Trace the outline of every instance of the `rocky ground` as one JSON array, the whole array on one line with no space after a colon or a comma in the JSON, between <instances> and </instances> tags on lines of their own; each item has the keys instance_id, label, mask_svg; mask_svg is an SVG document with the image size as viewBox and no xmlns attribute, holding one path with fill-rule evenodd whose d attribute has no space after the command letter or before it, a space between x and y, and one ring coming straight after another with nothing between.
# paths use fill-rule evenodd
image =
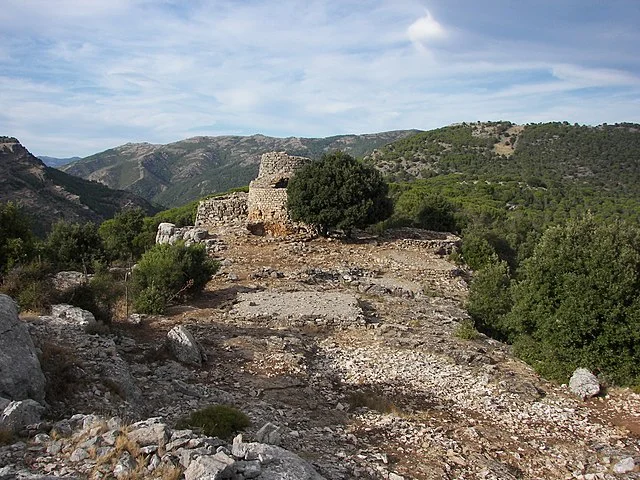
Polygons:
<instances>
[{"instance_id":1,"label":"rocky ground","mask_svg":"<svg viewBox=\"0 0 640 480\"><path fill-rule=\"evenodd\" d=\"M181 417L196 409L219 403L235 406L247 414L253 423L244 433L245 439L255 440L259 429L269 421L277 428L277 444L307 460L326 479L570 479L640 478L640 394L614 388L585 402L572 395L566 387L548 383L511 355L507 346L480 335L473 339L460 338L460 326L468 318L463 306L467 291L468 273L448 261L446 255L455 239L406 230L386 239L364 238L349 243L333 239L273 239L249 236L233 228L218 234L222 267L202 296L188 306L175 307L168 316L143 318L139 323L117 322L110 333L91 334L49 318L24 318L48 365L61 381L55 392L48 391L53 415L67 419L73 414L100 414L104 420L116 415L126 424L158 416L170 430ZM0 448L0 465L85 478L94 459L73 457L77 442L43 463L21 460L47 450L53 440L42 437ZM207 357L200 367L178 362L165 345L166 334L178 324L188 328Z\"/></svg>"}]
</instances>

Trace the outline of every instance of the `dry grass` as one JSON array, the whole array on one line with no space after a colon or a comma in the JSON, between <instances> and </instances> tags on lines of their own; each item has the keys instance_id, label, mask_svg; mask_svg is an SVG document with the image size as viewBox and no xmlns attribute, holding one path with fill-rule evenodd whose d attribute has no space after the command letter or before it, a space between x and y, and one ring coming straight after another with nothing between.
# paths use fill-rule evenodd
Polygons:
<instances>
[{"instance_id":1,"label":"dry grass","mask_svg":"<svg viewBox=\"0 0 640 480\"><path fill-rule=\"evenodd\" d=\"M392 414L398 416L402 415L402 411L395 405L395 403L386 397L370 391L357 391L349 395L347 400L351 408L359 408L364 407L381 413Z\"/></svg>"},{"instance_id":2,"label":"dry grass","mask_svg":"<svg viewBox=\"0 0 640 480\"><path fill-rule=\"evenodd\" d=\"M0 429L0 446L12 444L14 441L14 435L12 431L4 429Z\"/></svg>"},{"instance_id":3,"label":"dry grass","mask_svg":"<svg viewBox=\"0 0 640 480\"><path fill-rule=\"evenodd\" d=\"M79 385L74 371L79 365L79 361L74 352L70 347L63 346L50 341L46 341L40 346L42 353L40 356L40 362L42 369L47 381L45 394L48 402L64 401L71 393L76 390Z\"/></svg>"}]
</instances>

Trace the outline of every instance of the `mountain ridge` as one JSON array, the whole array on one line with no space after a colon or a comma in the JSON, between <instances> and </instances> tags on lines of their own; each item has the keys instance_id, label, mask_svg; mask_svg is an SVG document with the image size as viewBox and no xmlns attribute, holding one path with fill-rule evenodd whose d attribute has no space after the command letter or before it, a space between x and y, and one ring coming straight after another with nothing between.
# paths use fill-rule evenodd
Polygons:
<instances>
[{"instance_id":1,"label":"mountain ridge","mask_svg":"<svg viewBox=\"0 0 640 480\"><path fill-rule=\"evenodd\" d=\"M248 136L197 136L166 144L128 143L89 156L60 168L66 172L86 179L98 181L106 185L131 191L151 201L168 206L178 206L206 195L223 191L246 184L256 176L261 154L271 151L286 151L290 154L318 158L325 152L340 149L355 156L362 156L388 143L413 134L419 130L401 130L369 134L340 135L322 138L288 137L284 138L270 137L260 134Z\"/></svg>"},{"instance_id":2,"label":"mountain ridge","mask_svg":"<svg viewBox=\"0 0 640 480\"><path fill-rule=\"evenodd\" d=\"M150 214L158 210L148 202L128 192L116 191L96 182L90 182L45 165L42 161L33 155L14 137L0 136L0 165L3 169L3 174L0 178L0 202L16 201L30 217L35 233L45 234L54 222L60 220L75 222L100 222L115 215L121 208L140 207Z\"/></svg>"}]
</instances>

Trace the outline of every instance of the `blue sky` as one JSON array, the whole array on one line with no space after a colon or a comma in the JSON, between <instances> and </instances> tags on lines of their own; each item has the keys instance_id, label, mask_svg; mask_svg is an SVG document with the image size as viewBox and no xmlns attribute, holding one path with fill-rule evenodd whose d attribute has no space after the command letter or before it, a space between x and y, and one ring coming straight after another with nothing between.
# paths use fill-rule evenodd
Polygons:
<instances>
[{"instance_id":1,"label":"blue sky","mask_svg":"<svg viewBox=\"0 0 640 480\"><path fill-rule=\"evenodd\" d=\"M127 142L166 143L197 135L254 134L314 137L410 128L429 129L460 121L509 120L520 123L560 120L588 124L640 121L640 0L539 0L528 2L512 0L342 1L88 0L3 0L0 10L0 134L17 136L34 154L58 156L87 155Z\"/></svg>"}]
</instances>

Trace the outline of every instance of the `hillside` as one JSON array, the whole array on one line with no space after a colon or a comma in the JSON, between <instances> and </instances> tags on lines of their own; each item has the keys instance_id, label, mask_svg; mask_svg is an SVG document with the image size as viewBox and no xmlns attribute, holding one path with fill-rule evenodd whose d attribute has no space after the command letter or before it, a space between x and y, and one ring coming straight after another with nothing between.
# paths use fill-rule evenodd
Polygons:
<instances>
[{"instance_id":1,"label":"hillside","mask_svg":"<svg viewBox=\"0 0 640 480\"><path fill-rule=\"evenodd\" d=\"M519 126L506 121L470 124L460 124L420 133L397 141L373 153L369 158L375 165L392 178L399 180L408 180L414 178L428 178L435 175L452 174L484 175L498 179L507 177L526 180L543 186L558 182L565 184L591 186L607 191L614 191L620 194L640 195L640 125L634 124L603 125L596 127L572 125L565 123L550 123Z\"/></svg>"},{"instance_id":2,"label":"hillside","mask_svg":"<svg viewBox=\"0 0 640 480\"><path fill-rule=\"evenodd\" d=\"M133 194L126 192L113 190L101 184L84 180L46 166L43 162L34 156L15 138L2 136L0 140L0 164L3 174L0 178L0 202L14 201L21 205L26 212L30 214L35 231L40 234L46 232L55 221L64 219L72 222L101 221L111 217L122 208L130 206L140 206L150 213L156 211L149 203Z\"/></svg>"},{"instance_id":3,"label":"hillside","mask_svg":"<svg viewBox=\"0 0 640 480\"><path fill-rule=\"evenodd\" d=\"M361 156L394 141L417 132L413 130L361 135L346 135L323 138L274 138L261 135L244 136L195 137L165 145L154 145L146 143L126 144L85 158L62 168L65 172L87 179L100 182L112 188L125 189L156 203L168 206L177 206L209 194L248 184L257 174L261 154L270 151L286 151L290 154L319 158L324 152L341 149L355 156Z\"/></svg>"}]
</instances>

